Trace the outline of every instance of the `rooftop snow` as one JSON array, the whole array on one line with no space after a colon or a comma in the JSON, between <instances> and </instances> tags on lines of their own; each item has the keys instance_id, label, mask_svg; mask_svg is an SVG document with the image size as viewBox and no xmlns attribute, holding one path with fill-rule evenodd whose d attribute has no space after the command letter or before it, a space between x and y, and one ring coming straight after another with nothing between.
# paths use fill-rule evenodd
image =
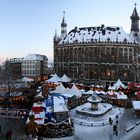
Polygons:
<instances>
[{"instance_id":1,"label":"rooftop snow","mask_svg":"<svg viewBox=\"0 0 140 140\"><path fill-rule=\"evenodd\" d=\"M54 102L54 112L63 112L68 111L67 106L63 97L59 96L60 97L55 96L57 97L54 96L53 98Z\"/></svg>"},{"instance_id":2,"label":"rooftop snow","mask_svg":"<svg viewBox=\"0 0 140 140\"><path fill-rule=\"evenodd\" d=\"M104 42L108 42L112 41L113 42L134 43L135 41L135 39L131 36L128 34L126 34L122 27L109 27L111 26L105 27L103 24L102 26L96 27L86 27L80 28L74 27L76 28L72 30L58 43L60 44L77 43L93 42L97 42L99 41Z\"/></svg>"},{"instance_id":3,"label":"rooftop snow","mask_svg":"<svg viewBox=\"0 0 140 140\"><path fill-rule=\"evenodd\" d=\"M133 101L132 103L135 110L140 110L140 101Z\"/></svg>"},{"instance_id":4,"label":"rooftop snow","mask_svg":"<svg viewBox=\"0 0 140 140\"><path fill-rule=\"evenodd\" d=\"M39 54L30 54L26 56L23 60L37 60L42 61L43 60L43 56Z\"/></svg>"}]
</instances>

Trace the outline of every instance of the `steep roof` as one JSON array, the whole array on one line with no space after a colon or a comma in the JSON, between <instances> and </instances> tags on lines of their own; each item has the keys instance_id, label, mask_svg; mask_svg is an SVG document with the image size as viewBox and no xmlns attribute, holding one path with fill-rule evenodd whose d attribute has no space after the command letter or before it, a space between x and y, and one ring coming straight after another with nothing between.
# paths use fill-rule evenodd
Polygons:
<instances>
[{"instance_id":1,"label":"steep roof","mask_svg":"<svg viewBox=\"0 0 140 140\"><path fill-rule=\"evenodd\" d=\"M139 20L139 16L137 11L136 6L135 7L132 14L131 19L134 18L138 18Z\"/></svg>"},{"instance_id":2,"label":"steep roof","mask_svg":"<svg viewBox=\"0 0 140 140\"><path fill-rule=\"evenodd\" d=\"M123 42L130 43L134 43L135 41L135 39L124 31L122 27L114 27L108 26L106 27L103 25L96 27L87 27L79 28L75 27L75 29L71 30L66 36L66 37L62 39L59 43L60 44L76 43L80 43L95 42L99 42L97 41L104 42L118 42L125 43Z\"/></svg>"},{"instance_id":3,"label":"steep roof","mask_svg":"<svg viewBox=\"0 0 140 140\"><path fill-rule=\"evenodd\" d=\"M63 11L63 15L64 13L61 25L61 27L66 27L67 25L65 18L65 11Z\"/></svg>"}]
</instances>

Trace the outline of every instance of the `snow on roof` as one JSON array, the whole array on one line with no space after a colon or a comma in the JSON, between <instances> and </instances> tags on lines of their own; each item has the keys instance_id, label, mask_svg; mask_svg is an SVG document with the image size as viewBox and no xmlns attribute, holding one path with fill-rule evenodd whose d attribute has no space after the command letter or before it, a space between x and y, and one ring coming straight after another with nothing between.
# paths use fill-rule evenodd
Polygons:
<instances>
[{"instance_id":1,"label":"snow on roof","mask_svg":"<svg viewBox=\"0 0 140 140\"><path fill-rule=\"evenodd\" d=\"M30 54L26 56L23 60L23 61L26 60L37 60L42 61L43 59L43 55L37 54Z\"/></svg>"},{"instance_id":2,"label":"snow on roof","mask_svg":"<svg viewBox=\"0 0 140 140\"><path fill-rule=\"evenodd\" d=\"M115 83L114 83L113 87L115 87L115 89L119 89L120 87L125 88L127 87L120 81L120 79L118 79L118 81Z\"/></svg>"},{"instance_id":3,"label":"snow on roof","mask_svg":"<svg viewBox=\"0 0 140 140\"><path fill-rule=\"evenodd\" d=\"M74 96L74 95L67 92L68 93L64 93L63 96L68 97L70 98Z\"/></svg>"},{"instance_id":4,"label":"snow on roof","mask_svg":"<svg viewBox=\"0 0 140 140\"><path fill-rule=\"evenodd\" d=\"M98 94L104 94L102 95L106 94L103 90L101 91L95 90L95 93Z\"/></svg>"},{"instance_id":5,"label":"snow on roof","mask_svg":"<svg viewBox=\"0 0 140 140\"><path fill-rule=\"evenodd\" d=\"M53 77L52 77L49 79L45 81L50 82L57 83L61 81L61 78L56 74L54 74Z\"/></svg>"},{"instance_id":6,"label":"snow on roof","mask_svg":"<svg viewBox=\"0 0 140 140\"><path fill-rule=\"evenodd\" d=\"M89 90L86 92L81 93L83 94L87 94L92 95L93 94L93 90Z\"/></svg>"},{"instance_id":7,"label":"snow on roof","mask_svg":"<svg viewBox=\"0 0 140 140\"><path fill-rule=\"evenodd\" d=\"M95 85L95 87L100 88L104 88L104 86L102 85Z\"/></svg>"},{"instance_id":8,"label":"snow on roof","mask_svg":"<svg viewBox=\"0 0 140 140\"><path fill-rule=\"evenodd\" d=\"M132 103L135 110L140 110L140 101L133 101Z\"/></svg>"},{"instance_id":9,"label":"snow on roof","mask_svg":"<svg viewBox=\"0 0 140 140\"><path fill-rule=\"evenodd\" d=\"M57 89L51 92L54 93L62 93L63 94L67 92L66 90L67 90L63 85L61 82L60 85L59 85L55 88Z\"/></svg>"},{"instance_id":10,"label":"snow on roof","mask_svg":"<svg viewBox=\"0 0 140 140\"><path fill-rule=\"evenodd\" d=\"M59 93L67 97L71 97L75 95L76 96L81 96L83 91L81 91L77 88L75 84L74 83L71 89L67 88L65 88L62 84L61 82L60 85L56 87L56 90L52 91L49 92L54 93Z\"/></svg>"},{"instance_id":11,"label":"snow on roof","mask_svg":"<svg viewBox=\"0 0 140 140\"><path fill-rule=\"evenodd\" d=\"M115 90L115 87L110 85L109 84L108 90Z\"/></svg>"},{"instance_id":12,"label":"snow on roof","mask_svg":"<svg viewBox=\"0 0 140 140\"><path fill-rule=\"evenodd\" d=\"M127 99L127 95L123 95L125 94L122 92L115 92L116 96L117 94L117 99Z\"/></svg>"},{"instance_id":13,"label":"snow on roof","mask_svg":"<svg viewBox=\"0 0 140 140\"><path fill-rule=\"evenodd\" d=\"M114 42L131 43L135 43L135 41L134 37L133 37L128 34L126 34L122 27L113 27L107 26L106 28L103 24L102 26L94 27L89 27L77 28L77 27L69 32L66 36L66 37L62 39L59 43L60 44L76 43L93 42L99 42L97 41L106 42L110 42L110 41Z\"/></svg>"},{"instance_id":14,"label":"snow on roof","mask_svg":"<svg viewBox=\"0 0 140 140\"><path fill-rule=\"evenodd\" d=\"M54 112L63 112L68 111L67 105L63 97L59 96L53 96L54 108Z\"/></svg>"},{"instance_id":15,"label":"snow on roof","mask_svg":"<svg viewBox=\"0 0 140 140\"><path fill-rule=\"evenodd\" d=\"M114 90L113 92L111 91L107 91L106 94L112 95L116 95L115 94Z\"/></svg>"},{"instance_id":16,"label":"snow on roof","mask_svg":"<svg viewBox=\"0 0 140 140\"><path fill-rule=\"evenodd\" d=\"M63 83L64 82L70 82L72 80L65 74L64 74L61 79Z\"/></svg>"},{"instance_id":17,"label":"snow on roof","mask_svg":"<svg viewBox=\"0 0 140 140\"><path fill-rule=\"evenodd\" d=\"M23 77L22 80L24 82L31 82L35 80L27 77Z\"/></svg>"},{"instance_id":18,"label":"snow on roof","mask_svg":"<svg viewBox=\"0 0 140 140\"><path fill-rule=\"evenodd\" d=\"M71 89L69 89L68 93L78 96L81 96L81 92L80 91L76 86L74 83Z\"/></svg>"}]
</instances>

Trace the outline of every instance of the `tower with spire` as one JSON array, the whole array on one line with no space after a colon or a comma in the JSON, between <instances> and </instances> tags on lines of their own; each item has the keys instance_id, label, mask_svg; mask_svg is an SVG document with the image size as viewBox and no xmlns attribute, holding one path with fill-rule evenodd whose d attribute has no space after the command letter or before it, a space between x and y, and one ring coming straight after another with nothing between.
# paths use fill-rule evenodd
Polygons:
<instances>
[{"instance_id":1,"label":"tower with spire","mask_svg":"<svg viewBox=\"0 0 140 140\"><path fill-rule=\"evenodd\" d=\"M54 43L58 43L60 40L59 36L58 35L57 30L55 30L54 41Z\"/></svg>"},{"instance_id":2,"label":"tower with spire","mask_svg":"<svg viewBox=\"0 0 140 140\"><path fill-rule=\"evenodd\" d=\"M67 24L65 20L65 11L63 11L63 17L61 25L61 34L60 38L63 39L67 34Z\"/></svg>"},{"instance_id":3,"label":"tower with spire","mask_svg":"<svg viewBox=\"0 0 140 140\"><path fill-rule=\"evenodd\" d=\"M135 2L135 7L131 16L130 15L131 23L131 33L136 36L138 35L139 31L139 19L140 19L138 14L137 11L136 7L136 3Z\"/></svg>"}]
</instances>

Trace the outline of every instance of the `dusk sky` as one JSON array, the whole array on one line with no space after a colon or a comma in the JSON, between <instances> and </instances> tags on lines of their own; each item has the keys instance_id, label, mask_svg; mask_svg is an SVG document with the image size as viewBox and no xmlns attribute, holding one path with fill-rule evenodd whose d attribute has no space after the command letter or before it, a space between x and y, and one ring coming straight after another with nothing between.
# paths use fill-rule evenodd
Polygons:
<instances>
[{"instance_id":1,"label":"dusk sky","mask_svg":"<svg viewBox=\"0 0 140 140\"><path fill-rule=\"evenodd\" d=\"M124 30L128 33L130 32L131 21L130 18L134 8L134 4L137 3L137 11L140 16L140 0L0 0L0 58L0 62L2 62L8 58L24 57L29 54L37 53L39 54L43 54L47 56L50 62L54 61L53 60L53 38L56 28L59 35L61 30L61 23L63 15L63 11L65 11L65 16L68 27L67 28L68 32L76 26L79 27L100 26L101 24L105 24L105 26L122 26Z\"/></svg>"}]
</instances>

